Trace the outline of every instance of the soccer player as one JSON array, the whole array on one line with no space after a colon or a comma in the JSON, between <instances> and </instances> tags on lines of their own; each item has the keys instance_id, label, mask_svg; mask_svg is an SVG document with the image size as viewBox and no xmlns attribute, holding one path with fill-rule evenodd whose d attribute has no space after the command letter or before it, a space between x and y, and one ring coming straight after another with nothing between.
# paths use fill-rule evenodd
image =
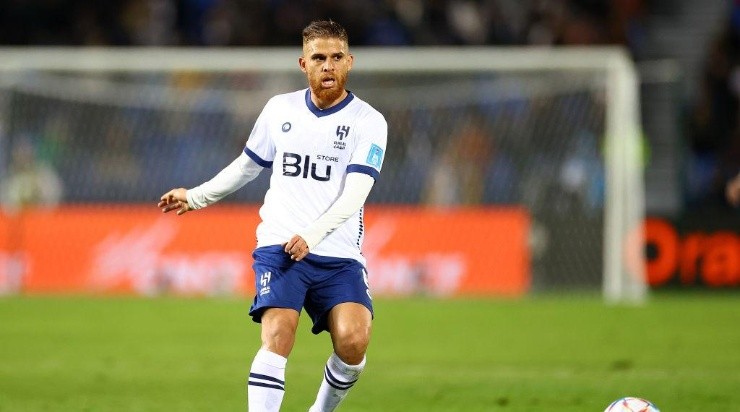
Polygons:
<instances>
[{"instance_id":1,"label":"soccer player","mask_svg":"<svg viewBox=\"0 0 740 412\"><path fill-rule=\"evenodd\" d=\"M257 249L253 252L256 293L250 312L253 320L261 324L261 346L252 363L248 381L248 406L252 412L279 411L285 388L285 367L294 342L302 307L313 321L312 333L317 334L325 330L330 333L333 349L324 369L324 377L310 412L333 411L356 382L365 365L365 355L370 339L373 310L361 247L364 233L363 205L381 170L387 137L387 123L380 113L344 87L353 63L345 29L334 21L313 21L303 31L303 51L297 62L308 79L309 88L275 96L268 101L257 120L240 156L209 181L189 190L178 188L164 194L158 205L164 212L177 211L178 215L210 205L248 183L264 168L272 168L270 185L259 213L262 220L257 229Z\"/></svg>"}]
</instances>

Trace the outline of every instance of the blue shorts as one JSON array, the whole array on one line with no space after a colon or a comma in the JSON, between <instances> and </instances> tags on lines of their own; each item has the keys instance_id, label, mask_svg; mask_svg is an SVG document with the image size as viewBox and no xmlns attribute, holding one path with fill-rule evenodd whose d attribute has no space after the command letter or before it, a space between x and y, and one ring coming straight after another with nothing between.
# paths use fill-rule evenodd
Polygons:
<instances>
[{"instance_id":1,"label":"blue shorts","mask_svg":"<svg viewBox=\"0 0 740 412\"><path fill-rule=\"evenodd\" d=\"M367 273L363 265L354 259L325 257L313 254L309 254L299 262L293 261L280 245L259 247L253 252L256 294L249 313L255 322L260 323L263 312L269 308L291 308L299 312L304 308L313 321L312 333L317 334L324 330L328 331L327 318L329 311L338 304L349 302L361 303L373 313L372 303L367 282Z\"/></svg>"}]
</instances>

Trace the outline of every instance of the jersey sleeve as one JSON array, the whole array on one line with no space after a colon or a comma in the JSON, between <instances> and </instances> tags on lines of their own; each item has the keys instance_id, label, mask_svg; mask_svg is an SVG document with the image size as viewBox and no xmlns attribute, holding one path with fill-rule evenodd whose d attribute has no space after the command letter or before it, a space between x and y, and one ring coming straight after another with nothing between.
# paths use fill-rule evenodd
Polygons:
<instances>
[{"instance_id":1,"label":"jersey sleeve","mask_svg":"<svg viewBox=\"0 0 740 412\"><path fill-rule=\"evenodd\" d=\"M243 152L252 159L256 163L265 168L271 168L272 166L276 151L275 146L269 131L270 118L273 111L274 103L271 99L265 106L256 121L247 141Z\"/></svg>"},{"instance_id":2,"label":"jersey sleeve","mask_svg":"<svg viewBox=\"0 0 740 412\"><path fill-rule=\"evenodd\" d=\"M353 152L347 169L347 173L357 172L367 174L371 176L377 181L380 175L385 154L387 139L387 123L383 116L377 112L373 112L364 118L355 126L357 129L357 143Z\"/></svg>"}]
</instances>

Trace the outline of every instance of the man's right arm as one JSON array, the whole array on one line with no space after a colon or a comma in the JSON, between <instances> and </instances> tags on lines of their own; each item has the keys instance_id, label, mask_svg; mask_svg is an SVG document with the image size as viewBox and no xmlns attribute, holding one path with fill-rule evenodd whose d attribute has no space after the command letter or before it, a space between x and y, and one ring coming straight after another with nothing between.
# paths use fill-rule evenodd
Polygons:
<instances>
[{"instance_id":1,"label":"man's right arm","mask_svg":"<svg viewBox=\"0 0 740 412\"><path fill-rule=\"evenodd\" d=\"M205 207L218 201L242 187L255 178L263 168L253 160L246 154L242 151L241 155L210 180L194 188L187 190L186 194L187 202L191 209L200 209Z\"/></svg>"},{"instance_id":2,"label":"man's right arm","mask_svg":"<svg viewBox=\"0 0 740 412\"><path fill-rule=\"evenodd\" d=\"M263 168L243 152L240 156L210 180L192 189L179 188L173 189L161 196L158 206L166 213L177 210L177 215L181 215L189 211L199 209L214 203L243 186L257 176Z\"/></svg>"},{"instance_id":3,"label":"man's right arm","mask_svg":"<svg viewBox=\"0 0 740 412\"><path fill-rule=\"evenodd\" d=\"M234 161L210 180L192 189L179 188L170 190L162 196L158 205L164 213L176 210L178 215L194 210L203 208L220 200L255 178L264 167L271 167L271 161L264 161L260 163L261 155L250 156L247 152L254 154L253 150L257 150L262 156L274 154L274 146L269 138L265 124L268 110L273 100L272 98L267 104L258 118L248 139L251 147L247 147Z\"/></svg>"}]
</instances>

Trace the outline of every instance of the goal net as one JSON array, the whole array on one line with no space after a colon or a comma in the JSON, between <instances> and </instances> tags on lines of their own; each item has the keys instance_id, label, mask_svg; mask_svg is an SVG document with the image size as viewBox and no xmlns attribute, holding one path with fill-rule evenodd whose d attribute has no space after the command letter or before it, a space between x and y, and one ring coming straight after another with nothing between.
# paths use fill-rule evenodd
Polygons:
<instances>
[{"instance_id":1,"label":"goal net","mask_svg":"<svg viewBox=\"0 0 740 412\"><path fill-rule=\"evenodd\" d=\"M521 208L529 217L527 242L529 279L528 292L600 290L608 301L641 301L645 296L641 226L644 216L642 167L640 158L638 85L632 62L621 49L452 48L352 49L356 61L347 86L385 115L390 131L382 176L370 196L369 205L405 206L417 211L439 209L454 214L466 210ZM29 204L68 205L126 209L131 204L151 203L170 187L191 187L208 179L238 155L261 108L272 95L305 88L305 78L297 66L298 49L0 49L0 182L7 215ZM9 267L19 266L9 251L24 241L17 219L0 234L0 284L11 285ZM239 190L224 202L259 205L268 184L268 173L262 173L249 190ZM468 239L463 232L455 242L475 241L481 256L506 245L506 237ZM19 181L11 179L30 161L39 167ZM441 218L435 225L456 225Z\"/></svg>"}]
</instances>

